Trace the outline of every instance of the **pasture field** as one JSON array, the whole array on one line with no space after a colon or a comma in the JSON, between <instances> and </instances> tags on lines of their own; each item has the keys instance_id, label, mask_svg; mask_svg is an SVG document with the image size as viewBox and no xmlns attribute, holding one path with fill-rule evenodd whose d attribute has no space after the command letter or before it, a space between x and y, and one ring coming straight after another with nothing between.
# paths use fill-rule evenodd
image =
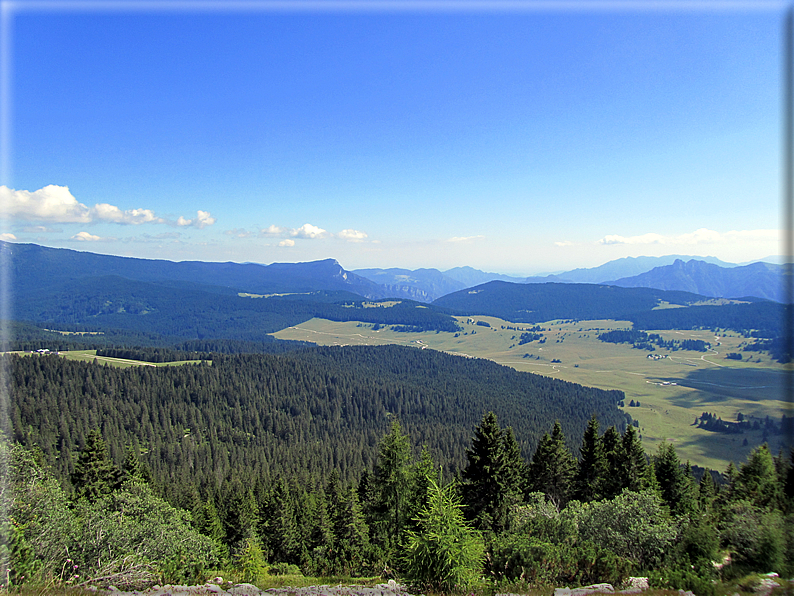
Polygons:
<instances>
[{"instance_id":1,"label":"pasture field","mask_svg":"<svg viewBox=\"0 0 794 596\"><path fill-rule=\"evenodd\" d=\"M171 366L178 366L188 364L195 364L200 362L196 360L168 362L164 363L152 363L143 361L115 358L96 355L96 350L75 350L71 351L63 351L56 353L66 359L101 363L123 368L135 366L150 366L154 367ZM38 356L27 352L12 352L23 355ZM211 364L211 361L202 361L207 363Z\"/></svg>"},{"instance_id":2,"label":"pasture field","mask_svg":"<svg viewBox=\"0 0 794 596\"><path fill-rule=\"evenodd\" d=\"M768 354L741 352L740 344L748 340L733 331L716 334L707 330L676 330L654 331L666 340L700 339L711 344L713 348L705 353L685 350L671 351L657 347L653 352L634 348L629 344L613 344L600 341L596 337L605 331L631 328L631 323L611 320L566 322L553 321L540 324L545 342L535 341L519 345L521 335L533 326L485 316L457 317L463 329L460 333L435 332L403 333L384 328L374 331L371 324L351 322L344 323L315 319L273 334L276 338L309 341L322 345L363 345L402 344L424 349L434 349L463 356L486 358L521 371L540 374L599 388L623 390L626 396L624 410L637 420L646 451L653 454L661 441L671 441L682 460L723 472L731 460L737 465L745 461L750 451L766 440L762 430L733 434L715 433L694 426L695 418L706 411L728 421L736 422L738 413L751 417L780 419L781 415L794 415L786 401L784 384L785 368L771 359ZM782 446L782 435L769 434L766 439L775 454ZM725 359L728 352L740 352L745 359L741 361ZM632 400L641 405L629 407Z\"/></svg>"}]
</instances>

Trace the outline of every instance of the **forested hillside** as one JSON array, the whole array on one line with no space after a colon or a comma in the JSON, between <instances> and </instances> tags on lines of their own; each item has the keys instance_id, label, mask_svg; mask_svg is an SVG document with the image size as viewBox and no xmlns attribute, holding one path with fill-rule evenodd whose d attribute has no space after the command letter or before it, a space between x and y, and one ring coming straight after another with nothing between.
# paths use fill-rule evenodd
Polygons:
<instances>
[{"instance_id":1,"label":"forested hillside","mask_svg":"<svg viewBox=\"0 0 794 596\"><path fill-rule=\"evenodd\" d=\"M51 357L10 357L13 402L11 408L14 438L29 446L37 446L62 481L68 484L76 452L84 448L89 431L100 428L117 463L123 459L125 446L131 446L150 468L156 482L171 486L222 481L232 475L274 477L280 473L322 479L335 468L348 481L374 464L378 440L392 415L400 419L418 444L426 444L435 458L449 470L461 469L471 431L484 410L491 410L514 429L522 452L528 458L544 432L558 419L570 436L579 436L593 412L606 424L624 428L627 418L616 406L623 398L622 392L595 389L513 370L486 360L467 359L427 350L387 346L379 347L316 348L279 355L214 356L212 364L163 368L141 367L121 369Z\"/></svg>"},{"instance_id":2,"label":"forested hillside","mask_svg":"<svg viewBox=\"0 0 794 596\"><path fill-rule=\"evenodd\" d=\"M590 284L553 283L533 284L517 284L500 281L494 281L469 289L453 293L434 301L435 305L463 315L479 314L495 316L514 322L534 323L558 319L624 319L632 313L651 311L662 300L679 304L689 304L703 299L703 297L685 292L668 292L647 288L623 288Z\"/></svg>"},{"instance_id":3,"label":"forested hillside","mask_svg":"<svg viewBox=\"0 0 794 596\"><path fill-rule=\"evenodd\" d=\"M410 301L401 301L388 307L368 308L364 306L365 300L351 293L318 291L307 294L265 297L244 297L220 287L200 286L192 283L140 282L112 276L71 281L55 289L14 295L13 311L15 318L59 329L80 324L83 330L124 330L136 333L152 333L185 339L234 339L248 341L267 341L268 334L316 317L339 321L359 321L404 326L423 331L458 331L458 326L451 316L431 307Z\"/></svg>"}]
</instances>

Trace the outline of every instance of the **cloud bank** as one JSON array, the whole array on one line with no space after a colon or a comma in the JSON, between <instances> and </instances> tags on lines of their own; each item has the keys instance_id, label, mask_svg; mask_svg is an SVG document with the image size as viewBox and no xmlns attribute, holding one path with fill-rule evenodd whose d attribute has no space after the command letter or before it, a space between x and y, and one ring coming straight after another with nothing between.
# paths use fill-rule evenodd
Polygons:
<instances>
[{"instance_id":1,"label":"cloud bank","mask_svg":"<svg viewBox=\"0 0 794 596\"><path fill-rule=\"evenodd\" d=\"M279 243L279 246L294 246L295 243L293 238L313 240L315 239L338 238L350 242L363 242L367 240L368 236L365 232L352 229L347 229L343 230L337 234L332 234L326 230L312 224L307 223L298 228L289 228L281 226L272 225L259 231L259 237L266 237L281 238L286 240Z\"/></svg>"},{"instance_id":2,"label":"cloud bank","mask_svg":"<svg viewBox=\"0 0 794 596\"><path fill-rule=\"evenodd\" d=\"M208 212L198 210L196 218L188 219L181 216L174 222L158 216L150 209L133 209L123 210L116 206L106 203L99 203L91 207L79 202L66 186L49 185L35 191L16 190L0 185L0 203L3 217L23 221L37 221L59 223L112 223L128 225L161 224L202 228L215 223L215 218Z\"/></svg>"},{"instance_id":3,"label":"cloud bank","mask_svg":"<svg viewBox=\"0 0 794 596\"><path fill-rule=\"evenodd\" d=\"M773 229L730 231L722 233L705 228L701 228L693 232L677 235L664 235L653 233L626 237L618 235L607 235L596 242L601 245L647 245L651 244L660 245L695 245L763 241L780 241L784 235L782 231Z\"/></svg>"}]
</instances>

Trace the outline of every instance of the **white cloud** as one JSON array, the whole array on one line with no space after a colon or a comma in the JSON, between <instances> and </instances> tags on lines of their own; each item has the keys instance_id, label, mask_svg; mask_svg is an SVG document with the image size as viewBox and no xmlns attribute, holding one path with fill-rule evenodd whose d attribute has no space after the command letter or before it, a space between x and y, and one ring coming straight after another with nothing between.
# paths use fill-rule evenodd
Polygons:
<instances>
[{"instance_id":1,"label":"white cloud","mask_svg":"<svg viewBox=\"0 0 794 596\"><path fill-rule=\"evenodd\" d=\"M475 235L477 236L461 237L452 237L446 240L447 242L454 243L469 243L484 238L484 235Z\"/></svg>"},{"instance_id":2,"label":"white cloud","mask_svg":"<svg viewBox=\"0 0 794 596\"><path fill-rule=\"evenodd\" d=\"M16 241L17 239L15 235L11 233L0 233L0 241Z\"/></svg>"},{"instance_id":3,"label":"white cloud","mask_svg":"<svg viewBox=\"0 0 794 596\"><path fill-rule=\"evenodd\" d=\"M260 230L260 236L281 237L289 235L289 230L284 227L274 225L270 225L268 228Z\"/></svg>"},{"instance_id":4,"label":"white cloud","mask_svg":"<svg viewBox=\"0 0 794 596\"><path fill-rule=\"evenodd\" d=\"M156 215L151 209L138 208L125 210L107 203L99 203L90 208L76 199L67 186L49 185L35 191L16 190L0 185L0 201L3 217L24 221L41 221L63 223L111 223L137 225L150 223L175 225L174 223ZM199 211L196 219L187 219L180 216L175 224L179 226L191 226L203 228L216 222L209 212Z\"/></svg>"},{"instance_id":5,"label":"white cloud","mask_svg":"<svg viewBox=\"0 0 794 596\"><path fill-rule=\"evenodd\" d=\"M216 218L212 217L210 213L206 211L198 210L197 213L197 217L193 219L187 219L181 216L177 219L176 225L182 227L191 226L200 229L215 224Z\"/></svg>"},{"instance_id":6,"label":"white cloud","mask_svg":"<svg viewBox=\"0 0 794 596\"><path fill-rule=\"evenodd\" d=\"M295 241L290 239L286 239L279 242L278 246L285 247L290 247L295 245Z\"/></svg>"},{"instance_id":7,"label":"white cloud","mask_svg":"<svg viewBox=\"0 0 794 596\"><path fill-rule=\"evenodd\" d=\"M47 185L43 188L33 192L11 189L5 186L0 186L0 199L2 203L4 216L17 219L55 221L63 223L87 223L91 221L91 215L90 210L86 205L79 203L66 186Z\"/></svg>"},{"instance_id":8,"label":"white cloud","mask_svg":"<svg viewBox=\"0 0 794 596\"><path fill-rule=\"evenodd\" d=\"M260 236L288 238L315 239L329 237L328 231L308 223L296 229L291 229L280 226L271 225L267 228L260 230Z\"/></svg>"},{"instance_id":9,"label":"white cloud","mask_svg":"<svg viewBox=\"0 0 794 596\"><path fill-rule=\"evenodd\" d=\"M757 230L735 230L722 233L705 228L701 228L693 232L676 235L664 235L651 233L635 236L625 237L618 235L607 235L596 242L602 245L685 245L690 246L712 244L727 244L739 242L772 241L780 241L783 237L783 231L771 229Z\"/></svg>"},{"instance_id":10,"label":"white cloud","mask_svg":"<svg viewBox=\"0 0 794 596\"><path fill-rule=\"evenodd\" d=\"M341 238L350 242L361 242L365 241L369 236L364 232L351 229L346 229L341 231L337 236Z\"/></svg>"},{"instance_id":11,"label":"white cloud","mask_svg":"<svg viewBox=\"0 0 794 596\"><path fill-rule=\"evenodd\" d=\"M106 240L110 240L107 238L103 238L99 236L90 234L89 232L82 231L69 238L73 241L86 242L92 242Z\"/></svg>"},{"instance_id":12,"label":"white cloud","mask_svg":"<svg viewBox=\"0 0 794 596\"><path fill-rule=\"evenodd\" d=\"M568 240L564 241L554 242L554 246L555 245L559 247L565 247L574 245L574 243Z\"/></svg>"},{"instance_id":13,"label":"white cloud","mask_svg":"<svg viewBox=\"0 0 794 596\"><path fill-rule=\"evenodd\" d=\"M292 230L290 235L296 237L306 239L311 239L322 238L328 235L327 234L326 230L308 223L295 230Z\"/></svg>"}]
</instances>

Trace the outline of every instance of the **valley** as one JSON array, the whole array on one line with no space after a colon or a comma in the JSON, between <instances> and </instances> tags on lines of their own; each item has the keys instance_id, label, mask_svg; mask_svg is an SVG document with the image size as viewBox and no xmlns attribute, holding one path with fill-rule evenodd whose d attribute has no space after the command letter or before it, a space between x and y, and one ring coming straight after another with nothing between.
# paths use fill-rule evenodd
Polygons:
<instances>
[{"instance_id":1,"label":"valley","mask_svg":"<svg viewBox=\"0 0 794 596\"><path fill-rule=\"evenodd\" d=\"M662 440L672 441L682 458L704 467L724 471L730 461L743 462L753 448L767 441L775 454L781 448L781 435L765 436L762 428L735 435L709 431L693 425L695 417L707 411L726 421L736 421L738 413L763 420L767 416L778 420L791 409L784 395L785 367L771 359L767 353L741 352L741 344L748 340L734 331L727 331L716 337L710 330L656 330L666 340L694 339L711 343L713 348L704 353L686 350L669 351L661 348L651 352L627 345L601 342L597 335L613 329L631 329L631 323L611 320L569 321L559 320L538 324L543 328L544 344L537 340L519 346L521 334L534 326L487 316L455 317L462 329L459 333L439 332L405 333L364 323L330 321L316 318L272 334L278 339L307 341L323 345L373 345L396 344L437 350L462 356L488 359L520 371L534 373L598 388L623 390L627 397L623 409L638 422L646 452L653 454ZM743 361L726 359L727 353L742 353ZM631 407L632 401L641 405Z\"/></svg>"}]
</instances>

